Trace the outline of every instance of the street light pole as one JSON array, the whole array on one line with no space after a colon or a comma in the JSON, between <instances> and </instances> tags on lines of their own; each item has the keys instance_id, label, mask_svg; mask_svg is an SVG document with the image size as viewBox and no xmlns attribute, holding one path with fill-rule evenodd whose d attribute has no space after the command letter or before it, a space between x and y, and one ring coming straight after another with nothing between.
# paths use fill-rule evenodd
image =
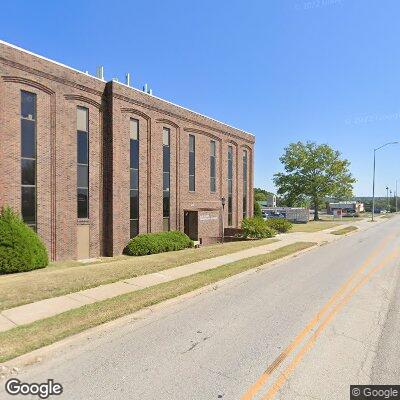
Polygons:
<instances>
[{"instance_id":1,"label":"street light pole","mask_svg":"<svg viewBox=\"0 0 400 400\"><path fill-rule=\"evenodd\" d=\"M222 231L221 242L224 243L224 209L226 202L225 196L221 198L222 212Z\"/></svg>"},{"instance_id":2,"label":"street light pole","mask_svg":"<svg viewBox=\"0 0 400 400\"><path fill-rule=\"evenodd\" d=\"M373 191L372 208L372 221L374 221L375 205L375 178L376 160L376 153L377 149L374 149L373 169Z\"/></svg>"},{"instance_id":3,"label":"street light pole","mask_svg":"<svg viewBox=\"0 0 400 400\"><path fill-rule=\"evenodd\" d=\"M400 143L397 141L393 142L389 142L377 148L374 148L373 170L373 190L372 209L372 221L374 221L375 207L375 179L376 161L376 151L381 149L386 146Z\"/></svg>"}]
</instances>

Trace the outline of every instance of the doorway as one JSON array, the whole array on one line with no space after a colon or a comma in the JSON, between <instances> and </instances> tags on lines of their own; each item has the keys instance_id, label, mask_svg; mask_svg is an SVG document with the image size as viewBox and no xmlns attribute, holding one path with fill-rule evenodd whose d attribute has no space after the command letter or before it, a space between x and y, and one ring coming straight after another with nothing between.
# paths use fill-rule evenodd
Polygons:
<instances>
[{"instance_id":1,"label":"doorway","mask_svg":"<svg viewBox=\"0 0 400 400\"><path fill-rule=\"evenodd\" d=\"M191 239L195 241L199 240L198 239L198 212L196 211L184 211L184 233Z\"/></svg>"}]
</instances>

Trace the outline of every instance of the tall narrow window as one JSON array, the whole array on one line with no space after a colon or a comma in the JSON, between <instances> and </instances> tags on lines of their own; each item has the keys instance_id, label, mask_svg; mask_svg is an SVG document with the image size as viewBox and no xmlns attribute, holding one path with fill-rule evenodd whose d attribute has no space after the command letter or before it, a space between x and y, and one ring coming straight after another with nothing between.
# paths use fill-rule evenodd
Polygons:
<instances>
[{"instance_id":1,"label":"tall narrow window","mask_svg":"<svg viewBox=\"0 0 400 400\"><path fill-rule=\"evenodd\" d=\"M212 140L211 142L210 140L210 191L215 193L216 189L216 142Z\"/></svg>"},{"instance_id":2,"label":"tall narrow window","mask_svg":"<svg viewBox=\"0 0 400 400\"><path fill-rule=\"evenodd\" d=\"M247 218L247 194L248 190L247 186L248 172L248 160L247 151L243 149L243 218Z\"/></svg>"},{"instance_id":3,"label":"tall narrow window","mask_svg":"<svg viewBox=\"0 0 400 400\"><path fill-rule=\"evenodd\" d=\"M130 238L135 237L139 232L139 121L136 119L130 119Z\"/></svg>"},{"instance_id":4,"label":"tall narrow window","mask_svg":"<svg viewBox=\"0 0 400 400\"><path fill-rule=\"evenodd\" d=\"M233 148L232 146L228 146L228 226L232 226L233 220Z\"/></svg>"},{"instance_id":5,"label":"tall narrow window","mask_svg":"<svg viewBox=\"0 0 400 400\"><path fill-rule=\"evenodd\" d=\"M21 91L21 212L24 222L36 231L36 143L36 95L32 93Z\"/></svg>"},{"instance_id":6,"label":"tall narrow window","mask_svg":"<svg viewBox=\"0 0 400 400\"><path fill-rule=\"evenodd\" d=\"M193 135L189 135L189 191L195 191L195 138Z\"/></svg>"},{"instance_id":7,"label":"tall narrow window","mask_svg":"<svg viewBox=\"0 0 400 400\"><path fill-rule=\"evenodd\" d=\"M170 231L170 129L164 127L163 130L163 231Z\"/></svg>"},{"instance_id":8,"label":"tall narrow window","mask_svg":"<svg viewBox=\"0 0 400 400\"><path fill-rule=\"evenodd\" d=\"M77 212L78 218L89 218L89 151L88 140L89 130L88 126L89 118L89 113L87 108L79 107L77 109Z\"/></svg>"}]
</instances>

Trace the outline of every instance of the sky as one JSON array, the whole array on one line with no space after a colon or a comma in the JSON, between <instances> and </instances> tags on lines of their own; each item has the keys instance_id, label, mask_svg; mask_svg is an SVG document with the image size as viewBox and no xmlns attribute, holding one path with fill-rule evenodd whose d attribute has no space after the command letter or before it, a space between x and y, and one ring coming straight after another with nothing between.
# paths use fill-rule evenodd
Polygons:
<instances>
[{"instance_id":1,"label":"sky","mask_svg":"<svg viewBox=\"0 0 400 400\"><path fill-rule=\"evenodd\" d=\"M118 78L123 81L126 72L130 72L133 86L141 88L145 82L153 89L153 94L252 133L256 136L255 169L255 186L274 191L273 174L283 169L279 159L288 143L308 140L331 145L351 162L351 170L357 181L353 190L357 196L369 196L372 192L372 171L373 149L387 142L400 140L400 2L396 0L278 0L170 1L74 0L63 1L37 0L2 1L0 20L0 39L94 75L98 65L104 65L106 79ZM376 195L385 196L387 186L394 190L396 179L400 180L400 145L392 145L377 152Z\"/></svg>"}]
</instances>

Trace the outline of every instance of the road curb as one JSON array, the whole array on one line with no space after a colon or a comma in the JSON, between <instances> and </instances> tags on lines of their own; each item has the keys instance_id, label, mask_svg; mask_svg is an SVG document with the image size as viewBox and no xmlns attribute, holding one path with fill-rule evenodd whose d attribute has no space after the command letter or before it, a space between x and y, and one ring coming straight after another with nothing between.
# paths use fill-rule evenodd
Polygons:
<instances>
[{"instance_id":1,"label":"road curb","mask_svg":"<svg viewBox=\"0 0 400 400\"><path fill-rule=\"evenodd\" d=\"M51 353L67 346L74 347L81 340L89 340L94 338L92 336L100 336L105 331L111 328L121 326L127 323L133 323L137 320L141 320L158 311L202 294L216 290L224 286L227 286L235 281L247 276L257 273L262 270L266 270L275 267L284 262L302 255L325 244L323 241L321 244L316 244L307 248L257 267L242 272L187 293L161 302L153 306L144 308L135 312L78 333L51 344L32 351L0 364L0 379L17 374L13 370L20 370L24 367L28 367L41 362L47 358Z\"/></svg>"},{"instance_id":2,"label":"road curb","mask_svg":"<svg viewBox=\"0 0 400 400\"><path fill-rule=\"evenodd\" d=\"M44 359L52 352L69 345L73 347L78 341L83 339L90 340L92 335L98 335L110 328L119 326L146 318L146 316L175 304L180 303L186 300L211 291L227 285L246 276L275 267L293 258L296 258L319 247L325 246L338 241L351 234L359 233L369 229L377 225L373 224L364 228L353 231L345 235L338 236L330 242L322 241L310 247L291 254L257 267L239 273L211 284L168 300L163 301L153 306L142 309L130 314L91 328L58 341L0 364L0 378L4 379L6 375L14 375L11 371L15 368L20 368L39 363ZM386 222L390 220L386 219L378 222ZM1 370L5 368L10 374Z\"/></svg>"}]
</instances>

